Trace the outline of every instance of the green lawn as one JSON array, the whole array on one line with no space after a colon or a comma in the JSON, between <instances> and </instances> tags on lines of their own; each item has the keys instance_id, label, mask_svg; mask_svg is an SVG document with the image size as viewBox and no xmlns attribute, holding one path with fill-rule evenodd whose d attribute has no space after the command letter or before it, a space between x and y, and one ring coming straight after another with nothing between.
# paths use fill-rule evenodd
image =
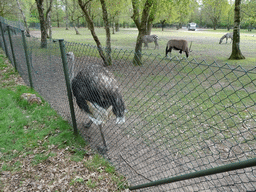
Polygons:
<instances>
[{"instance_id":1,"label":"green lawn","mask_svg":"<svg viewBox=\"0 0 256 192\"><path fill-rule=\"evenodd\" d=\"M219 39L229 31L223 30L216 30L208 29L193 31L188 31L184 29L179 30L173 29L165 29L162 32L161 29L153 29L151 34L155 34L159 36L159 49L154 50L154 43L149 44L149 49L147 50L142 49L144 53L151 54L159 54L164 57L166 44L168 40L173 38L182 39L186 39L190 43L192 40L192 51L190 55L189 59L195 58L200 63L203 59L209 64L215 61L220 64L227 63L234 66L239 65L246 67L256 67L256 31L248 32L245 30L241 30L241 34L240 47L243 54L246 58L245 60L233 61L228 60L229 56L231 55L232 45L229 38L227 45L224 40L220 46ZM111 42L112 48L116 48L126 50L134 50L137 36L138 32L135 28L120 28L120 31L115 33L111 35ZM95 45L95 43L91 35L89 30L86 28L79 28L80 35L76 35L74 29L65 30L65 28L53 28L53 38L59 39L63 39L70 42L82 43L86 44ZM105 46L105 32L103 28L96 28L96 32L103 46ZM177 56L180 54L176 51L173 51L172 56Z\"/></svg>"}]
</instances>

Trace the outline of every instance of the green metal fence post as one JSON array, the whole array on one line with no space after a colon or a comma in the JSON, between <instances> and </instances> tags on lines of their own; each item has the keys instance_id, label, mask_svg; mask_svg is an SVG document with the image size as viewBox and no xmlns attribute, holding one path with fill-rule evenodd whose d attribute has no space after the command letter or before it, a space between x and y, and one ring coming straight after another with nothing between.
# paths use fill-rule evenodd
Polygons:
<instances>
[{"instance_id":1,"label":"green metal fence post","mask_svg":"<svg viewBox=\"0 0 256 192\"><path fill-rule=\"evenodd\" d=\"M256 158L252 158L254 159L251 159L243 161L233 163L208 169L195 172L182 175L170 178L159 180L148 183L143 184L135 186L132 186L128 189L133 190L138 189L155 186L159 185L166 184L174 182L196 178L204 176L226 172L249 167L256 166Z\"/></svg>"},{"instance_id":2,"label":"green metal fence post","mask_svg":"<svg viewBox=\"0 0 256 192\"><path fill-rule=\"evenodd\" d=\"M16 62L15 53L13 47L12 39L10 31L10 26L7 26L7 27L9 38L10 45L13 58L13 62L16 72L17 70L17 66Z\"/></svg>"},{"instance_id":3,"label":"green metal fence post","mask_svg":"<svg viewBox=\"0 0 256 192\"><path fill-rule=\"evenodd\" d=\"M31 71L29 60L28 54L26 41L25 37L24 30L21 31L22 35L23 45L24 46L25 56L27 65L29 80L31 89L32 87L33 89L33 84L32 80Z\"/></svg>"},{"instance_id":4,"label":"green metal fence post","mask_svg":"<svg viewBox=\"0 0 256 192\"><path fill-rule=\"evenodd\" d=\"M1 32L3 40L5 52L7 57L9 58L9 56L6 43L4 35L4 32L2 23L0 20L0 24Z\"/></svg>"},{"instance_id":5,"label":"green metal fence post","mask_svg":"<svg viewBox=\"0 0 256 192\"><path fill-rule=\"evenodd\" d=\"M72 121L74 130L74 134L76 135L78 134L76 120L74 109L72 94L71 89L69 76L68 71L66 56L65 50L65 46L64 41L63 39L59 39L59 44L61 53L62 63L63 63L63 67L65 78L67 90L68 100L69 98L69 103L71 114Z\"/></svg>"}]
</instances>

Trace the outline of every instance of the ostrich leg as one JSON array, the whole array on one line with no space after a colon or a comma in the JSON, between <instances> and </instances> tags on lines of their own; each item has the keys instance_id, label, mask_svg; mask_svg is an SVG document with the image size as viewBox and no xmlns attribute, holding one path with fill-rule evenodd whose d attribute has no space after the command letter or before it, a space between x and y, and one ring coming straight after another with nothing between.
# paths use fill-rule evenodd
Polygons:
<instances>
[{"instance_id":1,"label":"ostrich leg","mask_svg":"<svg viewBox=\"0 0 256 192\"><path fill-rule=\"evenodd\" d=\"M107 147L106 143L103 132L102 131L102 124L99 125L99 126L102 138L105 150L107 151Z\"/></svg>"}]
</instances>

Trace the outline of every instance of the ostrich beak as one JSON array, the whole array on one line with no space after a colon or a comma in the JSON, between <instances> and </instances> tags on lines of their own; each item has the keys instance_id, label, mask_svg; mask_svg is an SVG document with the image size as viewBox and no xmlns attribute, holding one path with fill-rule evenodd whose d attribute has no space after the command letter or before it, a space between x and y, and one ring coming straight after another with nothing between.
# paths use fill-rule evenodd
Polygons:
<instances>
[{"instance_id":1,"label":"ostrich beak","mask_svg":"<svg viewBox=\"0 0 256 192\"><path fill-rule=\"evenodd\" d=\"M116 120L116 124L121 124L125 122L125 117L117 117Z\"/></svg>"}]
</instances>

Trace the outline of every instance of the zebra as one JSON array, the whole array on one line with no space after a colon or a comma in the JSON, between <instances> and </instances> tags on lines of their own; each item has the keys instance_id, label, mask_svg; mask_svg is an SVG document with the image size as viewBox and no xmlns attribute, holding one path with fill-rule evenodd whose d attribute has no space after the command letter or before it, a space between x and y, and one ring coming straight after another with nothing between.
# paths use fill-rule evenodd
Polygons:
<instances>
[{"instance_id":1,"label":"zebra","mask_svg":"<svg viewBox=\"0 0 256 192\"><path fill-rule=\"evenodd\" d=\"M155 44L155 48L154 48L155 50L157 46L159 50L159 46L157 40L158 42L158 36L156 35L145 35L144 37L143 35L142 42L144 43L144 47L148 48L148 43L154 42Z\"/></svg>"},{"instance_id":2,"label":"zebra","mask_svg":"<svg viewBox=\"0 0 256 192\"><path fill-rule=\"evenodd\" d=\"M233 40L233 33L227 33L221 37L219 43L220 45L222 43L223 39L227 38L226 39L226 44L229 37L230 39L231 37L231 41L230 44Z\"/></svg>"}]
</instances>

